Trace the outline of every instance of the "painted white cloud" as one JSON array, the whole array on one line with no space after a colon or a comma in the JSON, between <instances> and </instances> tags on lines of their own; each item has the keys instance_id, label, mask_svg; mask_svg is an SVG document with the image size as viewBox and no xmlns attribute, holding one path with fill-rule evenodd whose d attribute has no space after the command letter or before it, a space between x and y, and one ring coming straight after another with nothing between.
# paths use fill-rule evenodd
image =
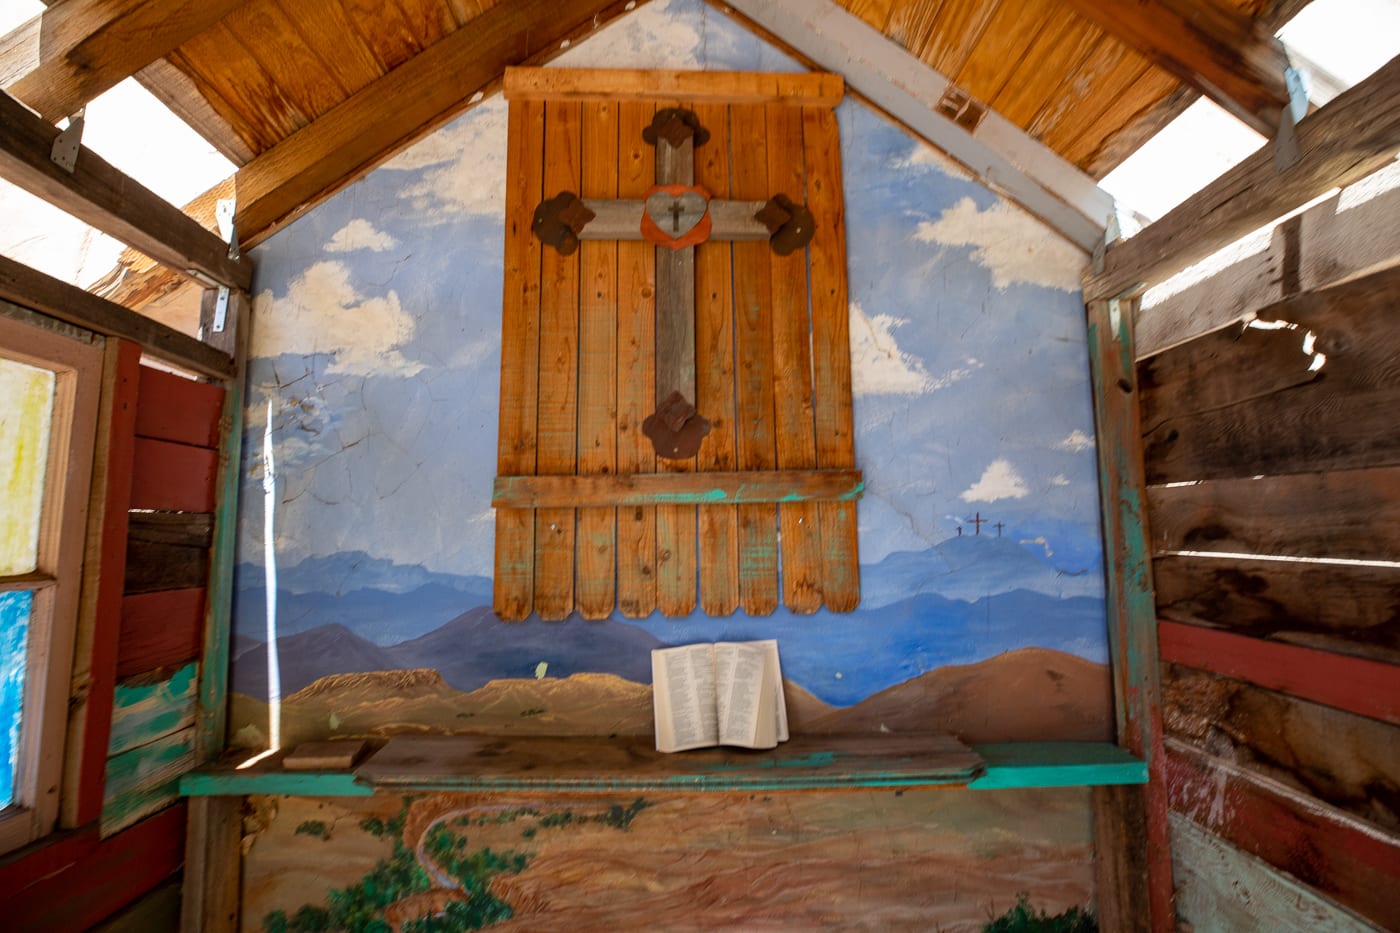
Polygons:
<instances>
[{"instance_id":1,"label":"painted white cloud","mask_svg":"<svg viewBox=\"0 0 1400 933\"><path fill-rule=\"evenodd\" d=\"M585 67L671 69L693 69L700 65L699 54L705 40L691 18L674 15L669 0L656 0L635 10L577 44L550 64L554 66L577 68Z\"/></svg>"},{"instance_id":2,"label":"painted white cloud","mask_svg":"<svg viewBox=\"0 0 1400 933\"><path fill-rule=\"evenodd\" d=\"M1006 459L996 459L988 466L978 481L960 495L961 500L968 502L993 502L1003 499L1017 499L1025 497L1029 491L1021 477Z\"/></svg>"},{"instance_id":3,"label":"painted white cloud","mask_svg":"<svg viewBox=\"0 0 1400 933\"><path fill-rule=\"evenodd\" d=\"M1019 208L1000 200L985 211L979 211L972 198L963 198L934 221L921 221L914 234L918 241L949 246L973 246L972 259L992 272L993 284L1000 290L1022 282L1071 292L1080 289L1080 274L1088 258L1077 247L1055 234Z\"/></svg>"},{"instance_id":4,"label":"painted white cloud","mask_svg":"<svg viewBox=\"0 0 1400 933\"><path fill-rule=\"evenodd\" d=\"M1063 474L1056 474L1050 478L1049 482L1051 486L1060 487L1070 486L1070 480Z\"/></svg>"},{"instance_id":5,"label":"painted white cloud","mask_svg":"<svg viewBox=\"0 0 1400 933\"><path fill-rule=\"evenodd\" d=\"M507 103L496 95L385 163L383 170L422 173L418 181L405 186L401 194L425 220L443 220L462 215L498 217L503 214L506 171Z\"/></svg>"},{"instance_id":6,"label":"painted white cloud","mask_svg":"<svg viewBox=\"0 0 1400 933\"><path fill-rule=\"evenodd\" d=\"M388 234L375 228L371 222L361 217L352 220L334 234L325 247L327 253L339 253L366 250L377 252L387 251L397 246L396 240Z\"/></svg>"},{"instance_id":7,"label":"painted white cloud","mask_svg":"<svg viewBox=\"0 0 1400 933\"><path fill-rule=\"evenodd\" d=\"M1075 429L1064 439L1056 444L1058 448L1076 452L1081 452L1093 448L1095 440L1079 429Z\"/></svg>"},{"instance_id":8,"label":"painted white cloud","mask_svg":"<svg viewBox=\"0 0 1400 933\"><path fill-rule=\"evenodd\" d=\"M983 364L975 359L967 359L966 365L938 376L929 373L919 358L900 349L894 334L895 329L907 321L885 314L867 315L857 300L850 304L849 324L852 359L852 389L854 395L916 395L944 388L966 377Z\"/></svg>"},{"instance_id":9,"label":"painted white cloud","mask_svg":"<svg viewBox=\"0 0 1400 933\"><path fill-rule=\"evenodd\" d=\"M398 349L412 339L416 321L401 308L397 294L392 291L383 296L367 297L358 293L350 282L348 265L338 261L318 261L293 280L285 296L277 299L270 290L261 292L254 301L255 324L252 329L252 355L267 358L282 354L332 354L335 358L327 371L358 374L393 372L406 377L420 373L424 365L405 359Z\"/></svg>"},{"instance_id":10,"label":"painted white cloud","mask_svg":"<svg viewBox=\"0 0 1400 933\"><path fill-rule=\"evenodd\" d=\"M935 148L921 141L915 141L907 155L893 160L890 166L897 170L905 170L926 171L931 169L956 178L970 178L969 173L954 161Z\"/></svg>"}]
</instances>

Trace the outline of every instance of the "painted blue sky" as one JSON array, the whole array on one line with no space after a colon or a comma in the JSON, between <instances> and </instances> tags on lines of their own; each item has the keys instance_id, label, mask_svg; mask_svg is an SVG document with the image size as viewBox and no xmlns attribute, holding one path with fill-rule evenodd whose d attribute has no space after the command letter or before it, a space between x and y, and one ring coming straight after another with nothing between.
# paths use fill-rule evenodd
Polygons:
<instances>
[{"instance_id":1,"label":"painted blue sky","mask_svg":"<svg viewBox=\"0 0 1400 933\"><path fill-rule=\"evenodd\" d=\"M506 107L490 98L259 246L239 560L263 564L263 435L270 413L276 475L276 546L279 566L352 551L440 573L488 576L492 561L491 481L495 473ZM896 552L921 552L955 535L975 513L1004 523L1003 534L1061 567L1094 571L1069 578L1063 595L1101 595L1098 504L1082 305L1076 282L1085 257L1026 214L984 189L925 145L850 99L838 108L845 178L858 458L868 490L860 506L862 562L873 564ZM797 65L700 0L657 0L602 31L555 62L561 66L797 70Z\"/></svg>"}]
</instances>

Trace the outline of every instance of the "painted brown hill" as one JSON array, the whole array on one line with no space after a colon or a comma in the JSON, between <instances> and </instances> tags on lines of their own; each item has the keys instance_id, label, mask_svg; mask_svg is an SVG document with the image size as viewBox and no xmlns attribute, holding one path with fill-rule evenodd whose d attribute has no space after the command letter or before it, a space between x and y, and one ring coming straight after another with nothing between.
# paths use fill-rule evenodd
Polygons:
<instances>
[{"instance_id":1,"label":"painted brown hill","mask_svg":"<svg viewBox=\"0 0 1400 933\"><path fill-rule=\"evenodd\" d=\"M824 733L939 730L949 732L970 743L1025 741L1112 741L1114 724L1111 675L1108 666L1050 649L1027 648L1011 651L975 664L943 667L887 689L851 707L835 711L805 724L805 731Z\"/></svg>"}]
</instances>

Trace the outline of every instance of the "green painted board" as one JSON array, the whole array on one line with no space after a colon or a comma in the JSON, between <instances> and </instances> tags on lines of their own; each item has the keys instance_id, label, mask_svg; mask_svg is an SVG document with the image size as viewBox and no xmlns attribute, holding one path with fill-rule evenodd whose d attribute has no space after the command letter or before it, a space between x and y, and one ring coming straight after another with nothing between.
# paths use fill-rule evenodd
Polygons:
<instances>
[{"instance_id":1,"label":"green painted board","mask_svg":"<svg viewBox=\"0 0 1400 933\"><path fill-rule=\"evenodd\" d=\"M152 683L128 682L117 685L115 689L108 755L115 756L179 731L194 724L198 684L199 665L193 662L177 670L167 679Z\"/></svg>"},{"instance_id":2,"label":"green painted board","mask_svg":"<svg viewBox=\"0 0 1400 933\"><path fill-rule=\"evenodd\" d=\"M182 775L179 786L180 794L188 797L239 795L330 796L371 796L374 792L369 786L356 783L354 774L349 772L262 772L219 769L195 771Z\"/></svg>"},{"instance_id":3,"label":"green painted board","mask_svg":"<svg viewBox=\"0 0 1400 933\"><path fill-rule=\"evenodd\" d=\"M1120 747L1109 743L1083 742L1054 742L1050 743L1012 743L979 745L972 747L986 762L985 772L970 782L970 788L985 790L1011 788L1113 785L1120 784L1145 784L1147 780L1147 764Z\"/></svg>"},{"instance_id":4,"label":"green painted board","mask_svg":"<svg viewBox=\"0 0 1400 933\"><path fill-rule=\"evenodd\" d=\"M181 775L195 764L195 731L193 726L108 759L100 833L106 837L179 799L178 782Z\"/></svg>"}]
</instances>

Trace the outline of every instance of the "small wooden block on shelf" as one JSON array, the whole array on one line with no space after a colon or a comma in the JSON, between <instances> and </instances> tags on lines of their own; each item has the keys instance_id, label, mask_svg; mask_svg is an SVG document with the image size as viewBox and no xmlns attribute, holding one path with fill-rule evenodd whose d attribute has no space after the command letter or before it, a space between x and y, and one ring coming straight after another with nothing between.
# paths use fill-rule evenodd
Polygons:
<instances>
[{"instance_id":1,"label":"small wooden block on shelf","mask_svg":"<svg viewBox=\"0 0 1400 933\"><path fill-rule=\"evenodd\" d=\"M344 739L302 743L296 747L281 760L282 769L292 771L322 771L351 769L363 757L368 745L364 740Z\"/></svg>"},{"instance_id":2,"label":"small wooden block on shelf","mask_svg":"<svg viewBox=\"0 0 1400 933\"><path fill-rule=\"evenodd\" d=\"M467 735L449 736L398 735L355 772L357 781L379 790L429 789L482 792L503 791L561 791L589 793L640 792L786 791L884 787L891 788L967 784L984 770L981 757L950 735L932 733L872 736L799 736L773 750L718 748L663 755L655 750L652 737L510 737Z\"/></svg>"}]
</instances>

